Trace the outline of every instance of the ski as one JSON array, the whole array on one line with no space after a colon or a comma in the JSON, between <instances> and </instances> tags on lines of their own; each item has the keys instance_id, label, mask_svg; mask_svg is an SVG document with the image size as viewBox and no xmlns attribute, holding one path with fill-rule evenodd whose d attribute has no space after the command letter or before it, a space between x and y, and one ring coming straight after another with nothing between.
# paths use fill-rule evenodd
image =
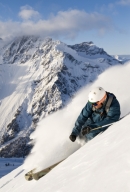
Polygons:
<instances>
[{"instance_id":1,"label":"ski","mask_svg":"<svg viewBox=\"0 0 130 192\"><path fill-rule=\"evenodd\" d=\"M36 169L34 169L25 174L25 178L28 182L29 181L33 180L33 175L32 177L33 173L33 171Z\"/></svg>"},{"instance_id":2,"label":"ski","mask_svg":"<svg viewBox=\"0 0 130 192\"><path fill-rule=\"evenodd\" d=\"M63 161L64 160L60 161L59 162L52 165L38 172L35 172L36 169L34 169L25 174L25 179L28 181L30 181L34 179L34 180L38 180L42 177L44 176L48 173L55 167Z\"/></svg>"}]
</instances>

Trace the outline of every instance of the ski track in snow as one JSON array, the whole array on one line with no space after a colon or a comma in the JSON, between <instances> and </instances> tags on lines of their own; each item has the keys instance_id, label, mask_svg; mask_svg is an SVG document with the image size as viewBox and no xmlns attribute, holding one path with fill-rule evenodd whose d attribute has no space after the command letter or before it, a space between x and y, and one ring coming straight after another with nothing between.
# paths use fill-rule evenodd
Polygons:
<instances>
[{"instance_id":1,"label":"ski track in snow","mask_svg":"<svg viewBox=\"0 0 130 192\"><path fill-rule=\"evenodd\" d=\"M14 178L18 177L24 170L22 170L17 174L16 173L16 177L15 175Z\"/></svg>"},{"instance_id":2,"label":"ski track in snow","mask_svg":"<svg viewBox=\"0 0 130 192\"><path fill-rule=\"evenodd\" d=\"M1 188L2 188L10 182L12 181L12 179L8 181L0 187Z\"/></svg>"}]
</instances>

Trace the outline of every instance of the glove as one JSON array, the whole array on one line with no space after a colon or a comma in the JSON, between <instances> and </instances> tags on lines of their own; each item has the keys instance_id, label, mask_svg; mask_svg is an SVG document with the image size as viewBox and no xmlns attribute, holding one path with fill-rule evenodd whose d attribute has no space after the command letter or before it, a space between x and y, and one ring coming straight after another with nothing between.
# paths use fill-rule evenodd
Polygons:
<instances>
[{"instance_id":1,"label":"glove","mask_svg":"<svg viewBox=\"0 0 130 192\"><path fill-rule=\"evenodd\" d=\"M91 129L88 125L87 127L84 127L81 132L82 132L82 134L83 136L89 133L90 133Z\"/></svg>"},{"instance_id":2,"label":"glove","mask_svg":"<svg viewBox=\"0 0 130 192\"><path fill-rule=\"evenodd\" d=\"M74 135L70 135L69 138L72 142L75 142L76 138L76 136Z\"/></svg>"}]
</instances>

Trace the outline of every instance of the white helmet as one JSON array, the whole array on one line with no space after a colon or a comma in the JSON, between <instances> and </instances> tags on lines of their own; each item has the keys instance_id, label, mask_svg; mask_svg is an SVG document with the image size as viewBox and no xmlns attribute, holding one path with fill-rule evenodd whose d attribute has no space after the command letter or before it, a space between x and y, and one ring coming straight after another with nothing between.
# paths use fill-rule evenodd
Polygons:
<instances>
[{"instance_id":1,"label":"white helmet","mask_svg":"<svg viewBox=\"0 0 130 192\"><path fill-rule=\"evenodd\" d=\"M100 101L104 96L105 96L106 92L102 87L95 87L95 88L91 90L88 96L90 102L93 103Z\"/></svg>"}]
</instances>

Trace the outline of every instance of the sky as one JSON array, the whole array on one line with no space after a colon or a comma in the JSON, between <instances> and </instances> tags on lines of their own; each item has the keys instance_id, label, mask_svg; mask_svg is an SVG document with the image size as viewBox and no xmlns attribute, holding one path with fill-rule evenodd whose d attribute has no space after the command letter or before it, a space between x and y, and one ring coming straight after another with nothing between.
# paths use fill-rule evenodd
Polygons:
<instances>
[{"instance_id":1,"label":"sky","mask_svg":"<svg viewBox=\"0 0 130 192\"><path fill-rule=\"evenodd\" d=\"M90 0L92 1L79 0L81 1L69 0L64 1L58 0L53 1L51 0L44 1L46 0L21 0L23 1L17 0L0 0L0 37L7 40L18 35L41 35L47 37L51 37L62 41L67 44L74 44L84 42L93 41L95 45L99 47L104 49L108 54L115 55L130 55L130 47L129 49L130 41L130 26L129 22L130 16L130 0L107 0L104 4L104 0Z\"/></svg>"}]
</instances>

